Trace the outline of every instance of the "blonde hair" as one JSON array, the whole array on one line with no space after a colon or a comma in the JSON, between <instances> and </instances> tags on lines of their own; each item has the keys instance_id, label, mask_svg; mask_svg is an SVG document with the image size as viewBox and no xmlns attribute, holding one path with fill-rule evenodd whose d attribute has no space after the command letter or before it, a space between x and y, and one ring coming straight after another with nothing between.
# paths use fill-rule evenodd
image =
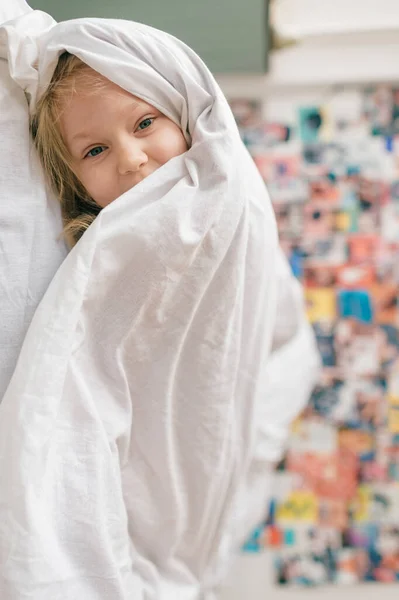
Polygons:
<instances>
[{"instance_id":1,"label":"blonde hair","mask_svg":"<svg viewBox=\"0 0 399 600\"><path fill-rule=\"evenodd\" d=\"M63 110L68 101L80 86L84 85L86 93L99 93L107 81L99 74L75 56L65 52L60 57L49 86L38 103L34 114L31 120L31 133L43 168L51 186L56 193L61 205L63 224L63 234L70 247L74 246L102 209L88 194L74 172L72 166L72 157L63 139L60 127L60 119Z\"/></svg>"}]
</instances>

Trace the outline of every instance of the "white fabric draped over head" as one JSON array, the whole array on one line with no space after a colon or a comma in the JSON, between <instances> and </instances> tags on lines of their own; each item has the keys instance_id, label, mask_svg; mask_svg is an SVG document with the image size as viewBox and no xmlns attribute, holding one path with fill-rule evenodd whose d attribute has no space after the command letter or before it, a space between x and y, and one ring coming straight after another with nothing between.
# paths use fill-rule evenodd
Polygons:
<instances>
[{"instance_id":1,"label":"white fabric draped over head","mask_svg":"<svg viewBox=\"0 0 399 600\"><path fill-rule=\"evenodd\" d=\"M8 24L12 75L30 96L32 108L48 84L59 56L65 49L126 90L152 104L180 125L192 147L183 155L174 158L107 207L100 214L62 264L37 311L27 335L14 376L0 408L0 595L6 599L62 600L201 599L217 580L220 565L264 511L269 488L270 459L279 453L289 422L287 415L295 414L308 395L317 365L312 337L304 320L301 296L279 252L274 217L265 186L239 137L231 111L214 78L196 54L175 38L140 24L116 20L82 19L55 25L36 38L37 66L16 51L16 31ZM293 402L286 382L284 396L292 408L274 411L278 391L268 400L270 381L279 380L278 360L285 369L284 346L294 340L286 359L295 363L302 354L301 383ZM269 370L272 341L276 338L276 306L278 295L290 324L281 341L273 378ZM259 414L266 417L261 453ZM251 488L258 495L251 509Z\"/></svg>"}]
</instances>

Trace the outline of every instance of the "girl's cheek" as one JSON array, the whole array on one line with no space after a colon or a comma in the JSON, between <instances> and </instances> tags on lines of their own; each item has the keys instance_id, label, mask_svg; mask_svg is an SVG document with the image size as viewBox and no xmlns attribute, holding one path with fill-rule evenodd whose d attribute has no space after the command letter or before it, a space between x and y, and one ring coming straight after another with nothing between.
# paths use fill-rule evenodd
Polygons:
<instances>
[{"instance_id":1,"label":"girl's cheek","mask_svg":"<svg viewBox=\"0 0 399 600\"><path fill-rule=\"evenodd\" d=\"M93 170L92 166L88 165L83 165L83 166L80 170L81 177L88 181L94 181L96 177L95 170ZM98 178L98 173L97 176Z\"/></svg>"}]
</instances>

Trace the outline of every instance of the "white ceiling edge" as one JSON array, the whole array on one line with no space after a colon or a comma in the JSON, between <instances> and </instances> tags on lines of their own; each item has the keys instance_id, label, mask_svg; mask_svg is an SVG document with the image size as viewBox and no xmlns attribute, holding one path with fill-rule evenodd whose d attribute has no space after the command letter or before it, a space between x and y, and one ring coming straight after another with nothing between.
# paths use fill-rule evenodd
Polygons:
<instances>
[{"instance_id":1,"label":"white ceiling edge","mask_svg":"<svg viewBox=\"0 0 399 600\"><path fill-rule=\"evenodd\" d=\"M275 0L271 10L272 20L277 32L283 37L299 39L306 37L317 35L358 32L381 31L396 29L399 37L399 0Z\"/></svg>"}]
</instances>

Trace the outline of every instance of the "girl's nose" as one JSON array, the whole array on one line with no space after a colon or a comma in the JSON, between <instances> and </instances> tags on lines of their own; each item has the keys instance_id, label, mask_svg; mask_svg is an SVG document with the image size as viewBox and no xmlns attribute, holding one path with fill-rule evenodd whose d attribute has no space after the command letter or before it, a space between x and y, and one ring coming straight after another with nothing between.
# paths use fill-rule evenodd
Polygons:
<instances>
[{"instance_id":1,"label":"girl's nose","mask_svg":"<svg viewBox=\"0 0 399 600\"><path fill-rule=\"evenodd\" d=\"M131 138L121 146L118 152L118 169L120 174L123 175L132 172L136 172L148 162L148 156L137 141Z\"/></svg>"}]
</instances>

